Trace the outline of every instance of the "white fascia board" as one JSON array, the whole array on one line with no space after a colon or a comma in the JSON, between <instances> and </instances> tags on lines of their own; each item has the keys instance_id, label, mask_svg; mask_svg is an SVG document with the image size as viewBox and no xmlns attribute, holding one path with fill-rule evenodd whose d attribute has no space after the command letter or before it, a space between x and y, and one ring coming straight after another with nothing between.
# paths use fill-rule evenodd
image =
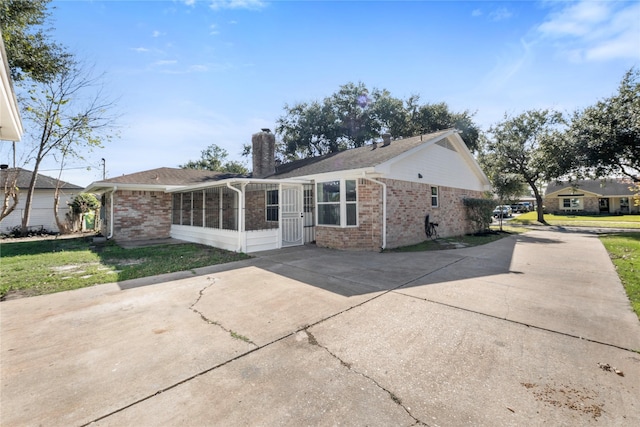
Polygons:
<instances>
[{"instance_id":1,"label":"white fascia board","mask_svg":"<svg viewBox=\"0 0 640 427\"><path fill-rule=\"evenodd\" d=\"M156 185L133 184L106 182L94 182L84 189L83 192L92 193L102 193L112 191L115 189L119 190L140 191L144 191L167 192L178 186Z\"/></svg>"},{"instance_id":2,"label":"white fascia board","mask_svg":"<svg viewBox=\"0 0 640 427\"><path fill-rule=\"evenodd\" d=\"M368 168L351 169L339 171L323 173L319 174L307 175L298 178L303 178L308 181L323 182L336 180L343 179L354 179L366 177L378 177L381 175L376 173L375 167L366 167Z\"/></svg>"},{"instance_id":3,"label":"white fascia board","mask_svg":"<svg viewBox=\"0 0 640 427\"><path fill-rule=\"evenodd\" d=\"M0 53L2 57L2 62L0 65L0 78L1 82L0 91L0 140L19 141L23 134L23 128L16 97L11 80L5 48L0 33Z\"/></svg>"},{"instance_id":4,"label":"white fascia board","mask_svg":"<svg viewBox=\"0 0 640 427\"><path fill-rule=\"evenodd\" d=\"M222 180L205 183L190 185L173 186L165 191L169 193L198 190L203 189L230 185L237 184L280 184L284 183L297 184L302 184L309 183L309 180L297 178L283 179L274 179L230 178Z\"/></svg>"}]
</instances>

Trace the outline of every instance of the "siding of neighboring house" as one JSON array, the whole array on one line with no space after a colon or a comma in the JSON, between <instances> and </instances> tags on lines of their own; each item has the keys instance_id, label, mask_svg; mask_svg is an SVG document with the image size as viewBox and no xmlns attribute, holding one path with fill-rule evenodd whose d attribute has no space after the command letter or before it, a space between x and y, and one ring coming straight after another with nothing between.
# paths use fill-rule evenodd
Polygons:
<instances>
[{"instance_id":1,"label":"siding of neighboring house","mask_svg":"<svg viewBox=\"0 0 640 427\"><path fill-rule=\"evenodd\" d=\"M172 195L161 191L143 191L119 190L114 194L113 229L114 237L118 240L128 241L155 238L168 238L170 234L172 214ZM107 214L103 223L103 234L109 235L111 226L108 222L109 215ZM109 213L111 200L110 193L106 195L105 212Z\"/></svg>"},{"instance_id":2,"label":"siding of neighboring house","mask_svg":"<svg viewBox=\"0 0 640 427\"><path fill-rule=\"evenodd\" d=\"M50 189L45 189L39 190L34 190L29 226L36 228L42 228L47 231L56 233L59 231L53 211L53 202L54 190ZM21 226L22 220L25 210L25 205L26 191L21 191L18 204L12 213L0 221L0 232L4 233L16 227ZM58 214L60 221L65 221L65 216L69 211L68 203L72 200L75 194L65 192L60 195Z\"/></svg>"}]
</instances>

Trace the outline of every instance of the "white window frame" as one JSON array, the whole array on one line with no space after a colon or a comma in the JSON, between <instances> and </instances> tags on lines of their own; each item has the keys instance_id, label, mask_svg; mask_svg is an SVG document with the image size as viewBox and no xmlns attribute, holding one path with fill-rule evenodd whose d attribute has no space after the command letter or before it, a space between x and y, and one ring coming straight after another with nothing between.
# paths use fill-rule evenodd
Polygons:
<instances>
[{"instance_id":1,"label":"white window frame","mask_svg":"<svg viewBox=\"0 0 640 427\"><path fill-rule=\"evenodd\" d=\"M315 184L316 197L315 198L315 221L318 226L333 227L345 228L358 227L358 184L357 179L348 179L342 178L340 179L334 179L323 181L317 181ZM320 206L323 205L334 205L339 203L339 224L319 224ZM322 194L318 189L318 185L338 181L339 181L339 201L324 202L318 201ZM354 183L356 195L355 200L348 201L346 200L347 186L347 181L353 181ZM347 224L347 205L355 206L355 224Z\"/></svg>"},{"instance_id":2,"label":"white window frame","mask_svg":"<svg viewBox=\"0 0 640 427\"><path fill-rule=\"evenodd\" d=\"M439 187L437 186L431 186L431 207L435 208L439 207ZM435 190L435 195L434 192L434 188Z\"/></svg>"}]
</instances>

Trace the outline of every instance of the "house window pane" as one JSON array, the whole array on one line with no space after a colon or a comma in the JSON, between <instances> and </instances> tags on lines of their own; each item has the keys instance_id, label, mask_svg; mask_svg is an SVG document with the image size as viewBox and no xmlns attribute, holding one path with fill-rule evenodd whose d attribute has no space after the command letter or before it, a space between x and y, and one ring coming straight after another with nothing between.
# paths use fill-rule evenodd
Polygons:
<instances>
[{"instance_id":1,"label":"house window pane","mask_svg":"<svg viewBox=\"0 0 640 427\"><path fill-rule=\"evenodd\" d=\"M356 181L354 180L348 180L345 182L346 192L346 199L344 199L348 202L354 202L357 200L356 185Z\"/></svg>"},{"instance_id":2,"label":"house window pane","mask_svg":"<svg viewBox=\"0 0 640 427\"><path fill-rule=\"evenodd\" d=\"M278 221L278 211L279 199L278 201L279 190L267 190L266 193L266 221Z\"/></svg>"},{"instance_id":3,"label":"house window pane","mask_svg":"<svg viewBox=\"0 0 640 427\"><path fill-rule=\"evenodd\" d=\"M439 204L438 199L438 187L431 187L431 206L434 207L438 207Z\"/></svg>"},{"instance_id":4,"label":"house window pane","mask_svg":"<svg viewBox=\"0 0 640 427\"><path fill-rule=\"evenodd\" d=\"M571 200L568 198L564 198L563 201L563 207L566 208L570 208L571 206Z\"/></svg>"},{"instance_id":5,"label":"house window pane","mask_svg":"<svg viewBox=\"0 0 640 427\"><path fill-rule=\"evenodd\" d=\"M318 183L317 188L318 202L340 202L340 181L332 181L330 182Z\"/></svg>"},{"instance_id":6,"label":"house window pane","mask_svg":"<svg viewBox=\"0 0 640 427\"><path fill-rule=\"evenodd\" d=\"M323 225L340 225L340 204L318 204L318 224Z\"/></svg>"},{"instance_id":7,"label":"house window pane","mask_svg":"<svg viewBox=\"0 0 640 427\"><path fill-rule=\"evenodd\" d=\"M353 226L357 225L357 204L355 203L348 203L346 207L347 211L347 226Z\"/></svg>"}]
</instances>

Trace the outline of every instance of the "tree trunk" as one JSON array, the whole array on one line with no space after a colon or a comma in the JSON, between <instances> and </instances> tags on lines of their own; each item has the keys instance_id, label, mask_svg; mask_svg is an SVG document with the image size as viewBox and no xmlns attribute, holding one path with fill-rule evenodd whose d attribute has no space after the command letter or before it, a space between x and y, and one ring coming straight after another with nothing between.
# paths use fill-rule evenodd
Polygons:
<instances>
[{"instance_id":1,"label":"tree trunk","mask_svg":"<svg viewBox=\"0 0 640 427\"><path fill-rule=\"evenodd\" d=\"M18 203L19 199L19 190L17 187L18 170L14 168L14 175L12 176L9 175L9 171L3 171L4 179L4 196L3 201L2 208L0 212L0 221L12 213L15 209Z\"/></svg>"},{"instance_id":2,"label":"tree trunk","mask_svg":"<svg viewBox=\"0 0 640 427\"><path fill-rule=\"evenodd\" d=\"M537 219L541 224L548 225L545 220L544 217L543 201L540 193L535 185L531 185L532 189L534 193L536 200L536 205Z\"/></svg>"},{"instance_id":3,"label":"tree trunk","mask_svg":"<svg viewBox=\"0 0 640 427\"><path fill-rule=\"evenodd\" d=\"M60 184L60 180L58 180L56 186L54 194L54 202L53 207L55 220L60 234L67 234L70 232L70 228L66 222L60 220L58 213L60 190L59 186Z\"/></svg>"},{"instance_id":4,"label":"tree trunk","mask_svg":"<svg viewBox=\"0 0 640 427\"><path fill-rule=\"evenodd\" d=\"M23 217L21 226L24 233L28 230L31 212L31 207L33 199L33 195L37 179L37 175L39 167L39 162L36 163L30 182L25 201L25 205Z\"/></svg>"}]
</instances>

